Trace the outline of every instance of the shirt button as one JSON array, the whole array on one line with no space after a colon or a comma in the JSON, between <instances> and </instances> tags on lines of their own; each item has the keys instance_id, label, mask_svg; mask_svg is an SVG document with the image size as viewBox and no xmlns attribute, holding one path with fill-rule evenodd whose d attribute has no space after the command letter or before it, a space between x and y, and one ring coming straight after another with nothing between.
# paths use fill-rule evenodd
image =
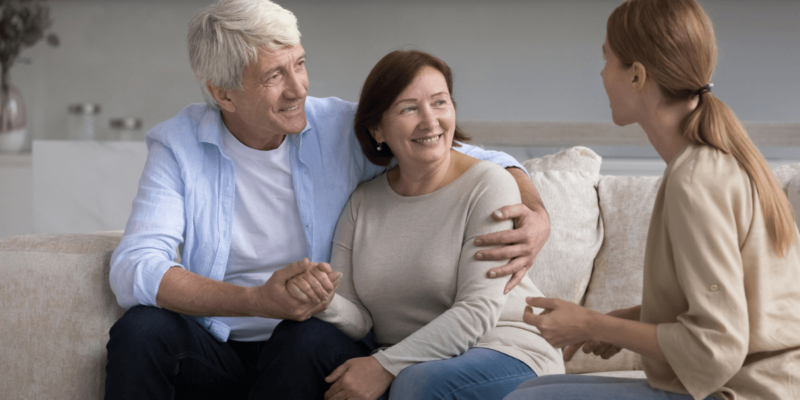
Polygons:
<instances>
[{"instance_id":1,"label":"shirt button","mask_svg":"<svg viewBox=\"0 0 800 400\"><path fill-rule=\"evenodd\" d=\"M710 287L710 290L713 291L717 291L719 289L718 285L714 284L713 283Z\"/></svg>"}]
</instances>

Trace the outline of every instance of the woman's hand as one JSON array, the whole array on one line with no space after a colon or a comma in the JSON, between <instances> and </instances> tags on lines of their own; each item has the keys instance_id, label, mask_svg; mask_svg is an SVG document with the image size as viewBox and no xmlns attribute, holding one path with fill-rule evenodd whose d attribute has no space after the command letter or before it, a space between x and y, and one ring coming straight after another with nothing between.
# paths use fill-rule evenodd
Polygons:
<instances>
[{"instance_id":1,"label":"woman's hand","mask_svg":"<svg viewBox=\"0 0 800 400\"><path fill-rule=\"evenodd\" d=\"M491 278L495 278L514 274L505 287L505 293L511 291L523 278L546 242L550 231L549 217L543 207L534 213L525 203L502 207L491 215L496 220L514 219L515 229L480 236L475 239L475 246L503 245L503 247L480 251L475 254L475 258L479 260L499 260L510 259L509 264L490 270L487 275Z\"/></svg>"},{"instance_id":2,"label":"woman's hand","mask_svg":"<svg viewBox=\"0 0 800 400\"><path fill-rule=\"evenodd\" d=\"M324 395L324 400L374 400L379 398L389 387L395 377L380 365L380 364L373 356L349 359L324 380L329 383L334 382L330 389Z\"/></svg>"},{"instance_id":3,"label":"woman's hand","mask_svg":"<svg viewBox=\"0 0 800 400\"><path fill-rule=\"evenodd\" d=\"M603 359L607 360L619 353L623 348L606 342L592 340L581 343L571 344L564 350L563 359L566 363L571 360L581 347L585 354L593 353L594 355L599 356ZM633 320L639 320L640 306L630 308L611 311L607 315L618 318Z\"/></svg>"},{"instance_id":4,"label":"woman's hand","mask_svg":"<svg viewBox=\"0 0 800 400\"><path fill-rule=\"evenodd\" d=\"M558 299L533 297L527 297L526 302L530 305L524 309L523 321L538 328L542 337L550 344L556 348L560 348L571 344L582 343L592 339L594 324L597 315L603 315L566 301ZM543 312L539 315L535 314L532 307L543 308Z\"/></svg>"},{"instance_id":5,"label":"woman's hand","mask_svg":"<svg viewBox=\"0 0 800 400\"><path fill-rule=\"evenodd\" d=\"M338 280L341 274L333 271L328 263L317 263L313 265L307 259L303 261L310 265L305 272L296 275L289 279L286 284L286 289L292 296L301 301L306 302L313 302L317 304L330 301L338 285Z\"/></svg>"},{"instance_id":6,"label":"woman's hand","mask_svg":"<svg viewBox=\"0 0 800 400\"><path fill-rule=\"evenodd\" d=\"M563 354L563 359L566 363L571 360L577 352L578 350L582 348L584 353L587 354L592 353L600 357L605 360L609 359L619 353L623 348L604 342L591 340L585 342L568 345Z\"/></svg>"}]
</instances>

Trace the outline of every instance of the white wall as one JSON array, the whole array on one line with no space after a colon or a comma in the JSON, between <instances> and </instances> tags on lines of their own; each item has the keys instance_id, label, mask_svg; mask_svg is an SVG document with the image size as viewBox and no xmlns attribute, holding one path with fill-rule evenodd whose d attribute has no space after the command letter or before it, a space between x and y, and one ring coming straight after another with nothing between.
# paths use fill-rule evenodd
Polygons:
<instances>
[{"instance_id":1,"label":"white wall","mask_svg":"<svg viewBox=\"0 0 800 400\"><path fill-rule=\"evenodd\" d=\"M602 64L600 46L604 38L606 18L621 0L457 1L346 1L278 0L297 15L309 59L310 95L333 96L355 101L368 70L386 53L397 48L418 48L436 54L449 63L455 72L459 119L470 120L608 121L610 114L599 75ZM65 139L67 104L90 101L102 104L102 121L121 116L142 117L146 129L176 114L185 104L203 101L188 63L185 39L189 19L209 1L183 0L145 1L59 1L52 2L53 30L61 36L61 47L54 49L41 42L23 53L32 63L16 65L11 71L13 83L20 87L27 104L30 129L36 139ZM701 0L715 24L720 52L714 90L743 120L789 122L800 122L800 73L800 0Z\"/></svg>"}]
</instances>

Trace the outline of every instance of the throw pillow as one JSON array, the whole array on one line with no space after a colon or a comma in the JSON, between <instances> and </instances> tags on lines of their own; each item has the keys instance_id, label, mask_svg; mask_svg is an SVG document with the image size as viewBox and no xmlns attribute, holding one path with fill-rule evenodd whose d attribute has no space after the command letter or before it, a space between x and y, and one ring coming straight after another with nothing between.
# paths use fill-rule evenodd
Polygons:
<instances>
[{"instance_id":1,"label":"throw pillow","mask_svg":"<svg viewBox=\"0 0 800 400\"><path fill-rule=\"evenodd\" d=\"M523 162L523 166L530 172L532 182L538 191L549 214L551 227L549 239L538 256L528 274L539 289L548 297L558 298L578 304L583 296L590 278L594 259L602 243L603 233L596 190L602 158L586 147L574 147L555 154Z\"/></svg>"}]
</instances>

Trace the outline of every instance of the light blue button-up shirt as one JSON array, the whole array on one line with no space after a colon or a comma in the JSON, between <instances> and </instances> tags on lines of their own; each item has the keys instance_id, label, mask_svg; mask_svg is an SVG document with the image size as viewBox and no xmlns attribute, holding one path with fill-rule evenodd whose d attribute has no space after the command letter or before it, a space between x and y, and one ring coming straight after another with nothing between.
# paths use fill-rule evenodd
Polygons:
<instances>
[{"instance_id":1,"label":"light blue button-up shirt","mask_svg":"<svg viewBox=\"0 0 800 400\"><path fill-rule=\"evenodd\" d=\"M156 126L147 133L148 156L124 235L111 260L110 283L120 305L126 309L139 305L156 306L156 296L164 273L173 266L179 266L199 275L221 281L224 277L230 248L235 202L235 174L233 162L223 152L222 135L226 129L219 112L200 103L185 108L176 116ZM382 173L386 170L369 162L363 154L352 127L357 105L335 98L308 98L305 103L308 126L298 135L288 135L293 184L305 238L309 255L313 262L329 262L333 235L340 213L357 185ZM504 167L522 167L515 159L504 153L486 150L464 144L458 150L473 157L494 162ZM210 318L196 317L196 321L220 341L227 341L231 328ZM181 263L175 263L181 245ZM265 214L263 223L269 223L269 216Z\"/></svg>"}]
</instances>

